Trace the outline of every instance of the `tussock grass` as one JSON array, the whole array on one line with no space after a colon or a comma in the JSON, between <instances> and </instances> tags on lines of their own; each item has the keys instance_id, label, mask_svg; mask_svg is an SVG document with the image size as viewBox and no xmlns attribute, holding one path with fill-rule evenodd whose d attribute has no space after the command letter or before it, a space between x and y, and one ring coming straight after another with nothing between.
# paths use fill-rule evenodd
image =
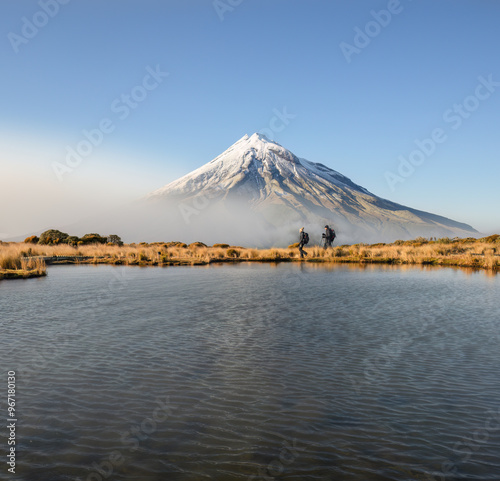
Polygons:
<instances>
[{"instance_id":1,"label":"tussock grass","mask_svg":"<svg viewBox=\"0 0 500 481\"><path fill-rule=\"evenodd\" d=\"M32 246L22 243L0 243L0 279L6 279L25 278L42 276L46 275L46 265L43 259L37 258L26 258L26 256L33 256L38 255L37 251L29 248Z\"/></svg>"},{"instance_id":2,"label":"tussock grass","mask_svg":"<svg viewBox=\"0 0 500 481\"><path fill-rule=\"evenodd\" d=\"M63 256L72 258L62 262L119 264L128 265L202 265L217 262L275 262L300 261L299 252L293 244L286 248L259 249L219 244L210 247L198 242L187 245L181 242L128 244L123 246L98 244L86 245L74 247L62 244L54 246L18 243L0 243L0 269L35 272L44 272L45 268L43 261L34 259L24 260L23 257L46 256L46 257ZM350 263L381 263L401 265L433 265L469 267L496 270L500 269L500 236L496 235L481 239L436 239L432 240L420 238L410 241L397 241L392 244L377 243L372 245L362 244L337 246L325 250L318 246L309 246L304 248L308 255L303 262Z\"/></svg>"}]
</instances>

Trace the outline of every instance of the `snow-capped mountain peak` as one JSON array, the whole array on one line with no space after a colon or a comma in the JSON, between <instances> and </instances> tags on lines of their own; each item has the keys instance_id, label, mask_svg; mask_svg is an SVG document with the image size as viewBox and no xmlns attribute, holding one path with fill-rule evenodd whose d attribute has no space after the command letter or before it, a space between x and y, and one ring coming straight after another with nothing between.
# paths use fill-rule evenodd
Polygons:
<instances>
[{"instance_id":1,"label":"snow-capped mountain peak","mask_svg":"<svg viewBox=\"0 0 500 481\"><path fill-rule=\"evenodd\" d=\"M146 199L158 203L183 204L196 203L197 198L210 199L210 206L222 206L222 212L237 204L244 214L257 213L262 216L263 224L276 226L315 223L334 223L352 239L364 241L376 239L385 240L414 237L420 235L453 235L476 232L470 226L394 203L376 196L338 172L324 165L300 158L276 142L259 133L249 135L245 135L214 159L180 178L149 194Z\"/></svg>"},{"instance_id":2,"label":"snow-capped mountain peak","mask_svg":"<svg viewBox=\"0 0 500 481\"><path fill-rule=\"evenodd\" d=\"M351 180L339 173L321 164L310 162L305 159L301 159L275 141L270 140L263 134L255 133L250 136L245 135L217 157L208 163L175 181L149 194L149 198L165 196L189 194L193 195L207 189L216 189L221 190L245 185L245 190L255 190L253 197L260 198L262 189L265 184L268 194L274 191L278 184L281 190L289 190L300 180L303 185L312 181L322 183L333 183L337 185L367 193L365 189L355 184Z\"/></svg>"}]
</instances>

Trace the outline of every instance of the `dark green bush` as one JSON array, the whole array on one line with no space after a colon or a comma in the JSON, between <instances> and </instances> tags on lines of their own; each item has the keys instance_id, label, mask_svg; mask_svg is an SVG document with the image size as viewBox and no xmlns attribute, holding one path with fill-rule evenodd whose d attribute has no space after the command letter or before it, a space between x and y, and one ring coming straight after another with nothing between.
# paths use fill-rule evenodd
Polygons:
<instances>
[{"instance_id":1,"label":"dark green bush","mask_svg":"<svg viewBox=\"0 0 500 481\"><path fill-rule=\"evenodd\" d=\"M61 243L65 243L69 235L58 230L51 229L41 233L38 243L44 245L56 245Z\"/></svg>"},{"instance_id":2,"label":"dark green bush","mask_svg":"<svg viewBox=\"0 0 500 481\"><path fill-rule=\"evenodd\" d=\"M107 238L100 235L101 234L93 233L88 233L90 234L85 234L80 240L85 244L95 244L93 243L102 244L106 244L107 242Z\"/></svg>"},{"instance_id":3,"label":"dark green bush","mask_svg":"<svg viewBox=\"0 0 500 481\"><path fill-rule=\"evenodd\" d=\"M108 235L107 242L113 244L120 246L123 246L123 242L119 236L114 234Z\"/></svg>"},{"instance_id":4,"label":"dark green bush","mask_svg":"<svg viewBox=\"0 0 500 481\"><path fill-rule=\"evenodd\" d=\"M74 236L68 236L67 240L66 238L66 243L68 243L70 245L74 246L78 245L78 244L80 240L78 237Z\"/></svg>"}]
</instances>

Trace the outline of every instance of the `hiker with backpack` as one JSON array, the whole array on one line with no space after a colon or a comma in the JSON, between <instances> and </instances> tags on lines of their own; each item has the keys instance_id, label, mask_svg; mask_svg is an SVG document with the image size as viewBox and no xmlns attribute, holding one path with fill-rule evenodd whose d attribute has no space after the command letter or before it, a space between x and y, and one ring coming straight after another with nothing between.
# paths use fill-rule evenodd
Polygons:
<instances>
[{"instance_id":1,"label":"hiker with backpack","mask_svg":"<svg viewBox=\"0 0 500 481\"><path fill-rule=\"evenodd\" d=\"M298 249L299 247L300 258L304 258L304 254L305 255L307 256L307 252L304 251L303 248L309 241L309 237L308 233L304 232L304 227L301 227L300 232L299 244Z\"/></svg>"},{"instance_id":2,"label":"hiker with backpack","mask_svg":"<svg viewBox=\"0 0 500 481\"><path fill-rule=\"evenodd\" d=\"M332 244L336 236L335 231L327 225L326 224L324 233L322 235L323 240L324 244L324 249L327 249L327 247L332 247Z\"/></svg>"}]
</instances>

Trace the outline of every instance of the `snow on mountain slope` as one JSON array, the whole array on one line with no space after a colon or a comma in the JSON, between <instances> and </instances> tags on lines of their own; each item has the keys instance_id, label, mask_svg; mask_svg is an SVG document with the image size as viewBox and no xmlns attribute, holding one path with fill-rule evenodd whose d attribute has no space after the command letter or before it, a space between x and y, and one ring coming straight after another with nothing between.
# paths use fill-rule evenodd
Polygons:
<instances>
[{"instance_id":1,"label":"snow on mountain slope","mask_svg":"<svg viewBox=\"0 0 500 481\"><path fill-rule=\"evenodd\" d=\"M248 224L252 224L254 231L259 231L259 243L276 237L276 232L287 232L286 237L293 235L298 227L305 225L320 231L325 223L334 224L342 242L358 241L367 242L394 240L398 238L413 238L417 236L468 236L477 233L472 227L437 215L406 207L378 197L341 174L321 164L297 157L293 153L262 135L256 133L251 136L246 135L209 163L149 194L145 199L146 203L158 207L165 212L175 210L199 214L189 219L183 218L185 224L191 224L191 220L203 224L203 231L206 235L211 226L225 232L229 219L234 228L228 227L228 232L232 234L242 228L246 236L242 240L249 240Z\"/></svg>"},{"instance_id":2,"label":"snow on mountain slope","mask_svg":"<svg viewBox=\"0 0 500 481\"><path fill-rule=\"evenodd\" d=\"M340 186L348 186L365 193L370 194L367 190L357 185L341 174L321 164L317 164L298 158L292 153L277 143L269 141L265 136L255 133L250 138L247 134L213 160L192 172L151 193L148 197L179 195L191 194L206 189L230 189L241 183L248 183L260 193L261 189L267 185L271 179L280 180L298 178L324 183L325 181Z\"/></svg>"}]
</instances>

